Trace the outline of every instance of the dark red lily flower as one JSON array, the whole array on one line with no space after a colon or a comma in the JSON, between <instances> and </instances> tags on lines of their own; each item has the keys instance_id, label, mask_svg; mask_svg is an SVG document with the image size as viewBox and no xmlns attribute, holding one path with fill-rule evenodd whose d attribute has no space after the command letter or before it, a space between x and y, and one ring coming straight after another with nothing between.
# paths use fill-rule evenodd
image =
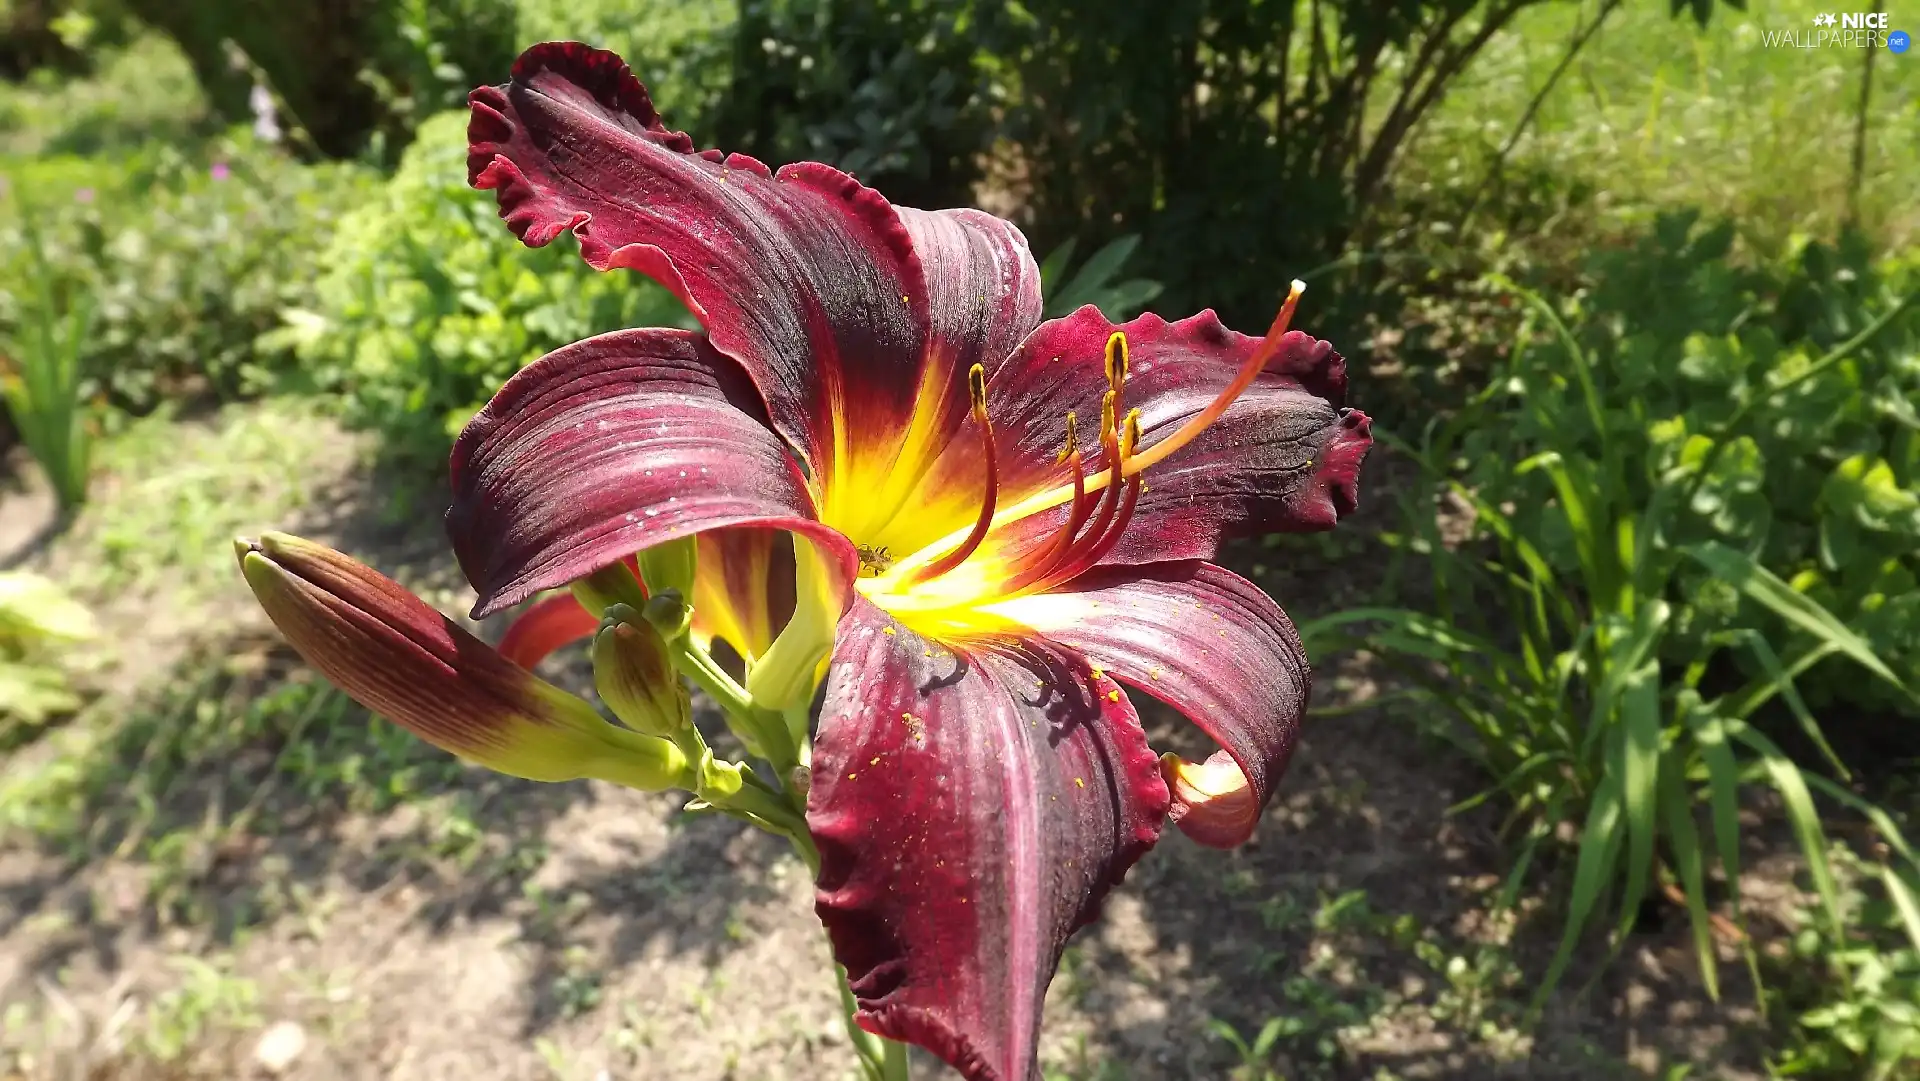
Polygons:
<instances>
[{"instance_id":1,"label":"dark red lily flower","mask_svg":"<svg viewBox=\"0 0 1920 1081\"><path fill-rule=\"evenodd\" d=\"M1043 995L1065 942L1172 818L1205 844L1245 841L1285 767L1309 693L1308 664L1287 616L1253 584L1207 561L1232 534L1327 529L1352 508L1370 423L1343 405L1345 366L1329 344L1286 329L1294 299L1261 339L1228 331L1210 311L1172 324L1150 314L1116 327L1091 308L1042 324L1038 270L1018 229L984 212L898 208L845 174L813 162L771 170L747 156L700 150L667 127L619 57L567 42L526 51L508 83L471 94L470 182L496 192L504 220L531 247L570 231L593 267L638 269L675 292L703 322L705 334L650 328L603 335L557 350L510 380L457 441L449 531L485 616L673 538L703 534L696 619L759 661L748 687L770 704L805 703L820 653L833 643L814 751L808 820L821 853L817 905L871 1032L927 1046L974 1081L1031 1077ZM1122 684L1180 709L1224 748L1205 764L1156 760ZM797 595L770 602L766 586L778 531L796 536Z\"/></svg>"}]
</instances>

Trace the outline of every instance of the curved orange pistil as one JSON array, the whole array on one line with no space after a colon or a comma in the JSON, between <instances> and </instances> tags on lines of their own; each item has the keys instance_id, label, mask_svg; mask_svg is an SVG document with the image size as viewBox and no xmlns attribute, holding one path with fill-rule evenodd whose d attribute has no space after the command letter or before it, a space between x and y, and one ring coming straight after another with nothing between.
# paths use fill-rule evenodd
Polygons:
<instances>
[{"instance_id":1,"label":"curved orange pistil","mask_svg":"<svg viewBox=\"0 0 1920 1081\"><path fill-rule=\"evenodd\" d=\"M906 583L912 585L937 578L965 562L983 542L992 527L997 503L998 476L995 440L986 405L986 383L983 365L975 363L969 370L968 382L974 418L981 428L987 471L985 490L980 514L971 531L960 545L936 561L914 571L907 576Z\"/></svg>"},{"instance_id":2,"label":"curved orange pistil","mask_svg":"<svg viewBox=\"0 0 1920 1081\"><path fill-rule=\"evenodd\" d=\"M1087 499L1083 457L1075 445L1075 415L1069 411L1067 447L1061 456L1070 466L1074 479L1075 494L1066 523L1056 534L1053 540L1030 565L1013 573L1003 588L1008 592L1013 592L1038 579L1068 557L1076 537L1092 512L1093 504Z\"/></svg>"}]
</instances>

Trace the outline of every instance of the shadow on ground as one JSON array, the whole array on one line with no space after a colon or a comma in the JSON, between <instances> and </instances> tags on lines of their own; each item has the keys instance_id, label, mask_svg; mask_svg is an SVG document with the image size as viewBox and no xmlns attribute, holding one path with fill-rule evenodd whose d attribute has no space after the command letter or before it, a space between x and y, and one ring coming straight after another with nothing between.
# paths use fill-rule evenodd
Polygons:
<instances>
[{"instance_id":1,"label":"shadow on ground","mask_svg":"<svg viewBox=\"0 0 1920 1081\"><path fill-rule=\"evenodd\" d=\"M263 621L234 574L214 569L203 593L185 601L151 583L96 598L120 649L92 715L11 754L0 777L0 1010L0 1066L47 1078L79 1064L101 1078L240 1077L265 1071L260 1031L298 1025L303 1048L276 1069L293 1079L428 1078L842 1078L850 1064L804 870L777 842L728 820L683 814L680 800L594 784L536 785L462 767L316 682ZM1489 812L1448 815L1477 779L1403 720L1372 710L1314 722L1254 843L1230 854L1197 848L1171 830L1069 950L1049 1000L1046 1059L1053 1081L1201 1078L1592 1078L1694 1059L1747 1063L1739 1013L1706 1005L1677 935L1656 929L1581 995L1599 960L1585 957L1532 1031L1519 1015L1558 927L1554 912L1523 908L1517 930L1489 915L1505 864ZM316 452L312 491L231 528L287 527L356 554L453 612L472 600L444 551L431 492L395 502L393 480ZM1235 556L1301 619L1356 602L1371 588L1363 560L1292 542ZM1377 691L1364 659L1319 658L1322 709ZM1155 746L1204 757L1191 725L1150 711ZM578 655L554 659L542 674L580 690L586 669ZM320 447L345 437L325 424L288 435Z\"/></svg>"}]
</instances>

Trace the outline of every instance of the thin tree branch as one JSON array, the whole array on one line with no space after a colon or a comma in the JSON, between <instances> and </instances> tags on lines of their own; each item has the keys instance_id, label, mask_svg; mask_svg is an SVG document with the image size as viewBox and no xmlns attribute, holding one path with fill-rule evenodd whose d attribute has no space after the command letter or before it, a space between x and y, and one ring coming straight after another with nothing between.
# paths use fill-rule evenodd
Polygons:
<instances>
[{"instance_id":1,"label":"thin tree branch","mask_svg":"<svg viewBox=\"0 0 1920 1081\"><path fill-rule=\"evenodd\" d=\"M1605 0L1593 19L1578 29L1559 62L1530 100L1513 129L1497 153L1485 179L1476 191L1462 215L1462 222L1470 223L1486 192L1500 180L1507 160L1547 99L1583 48L1605 21L1621 5L1621 0Z\"/></svg>"}]
</instances>

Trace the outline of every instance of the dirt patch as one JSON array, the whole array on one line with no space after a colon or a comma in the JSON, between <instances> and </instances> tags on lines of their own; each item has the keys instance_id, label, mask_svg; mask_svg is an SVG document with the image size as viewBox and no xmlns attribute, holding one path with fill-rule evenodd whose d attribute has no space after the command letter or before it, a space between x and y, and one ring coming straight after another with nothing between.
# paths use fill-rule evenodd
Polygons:
<instances>
[{"instance_id":1,"label":"dirt patch","mask_svg":"<svg viewBox=\"0 0 1920 1081\"><path fill-rule=\"evenodd\" d=\"M680 800L588 783L544 787L458 767L316 686L264 625L234 574L195 569L179 582L99 589L82 573L145 478L113 487L40 564L74 582L116 630L101 706L1 766L0 1068L28 1078L569 1079L849 1078L853 1067L804 870L777 842L723 819L684 814ZM1532 1028L1521 1011L1558 931L1557 914L1535 899L1510 920L1491 913L1506 865L1492 812L1447 814L1480 780L1385 707L1311 722L1282 790L1250 845L1221 854L1169 833L1070 948L1049 998L1045 1056L1050 1079L1609 1077L1698 1062L1695 1076L1760 1077L1749 990L1735 982L1721 1007L1704 998L1680 922L1652 920L1609 969L1586 955ZM322 417L270 420L292 471L275 480L208 477L199 496L166 505L219 521L187 524L150 509L156 543L274 525L320 536L399 576L451 612L470 602L429 511L394 509L388 483L368 474L354 440ZM1300 619L1360 600L1373 588L1367 560L1305 537L1235 554ZM1322 658L1316 709L1372 694L1379 679L1362 658ZM1156 746L1198 753L1192 727L1160 711L1149 715ZM202 434L216 447L258 416L229 415ZM1388 504L1376 486L1357 529L1379 528ZM552 679L582 681L578 654L549 661Z\"/></svg>"}]
</instances>

